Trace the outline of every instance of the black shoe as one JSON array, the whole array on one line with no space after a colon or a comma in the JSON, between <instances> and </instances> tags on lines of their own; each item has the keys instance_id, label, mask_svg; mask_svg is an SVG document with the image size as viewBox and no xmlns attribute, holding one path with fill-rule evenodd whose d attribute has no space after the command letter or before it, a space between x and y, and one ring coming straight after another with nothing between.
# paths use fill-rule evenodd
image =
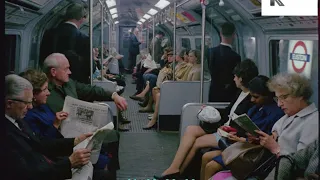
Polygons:
<instances>
[{"instance_id":1,"label":"black shoe","mask_svg":"<svg viewBox=\"0 0 320 180\"><path fill-rule=\"evenodd\" d=\"M141 129L145 130L149 130L154 128L155 130L157 127L157 123L156 123L152 126L148 127L144 127Z\"/></svg>"},{"instance_id":2,"label":"black shoe","mask_svg":"<svg viewBox=\"0 0 320 180\"><path fill-rule=\"evenodd\" d=\"M144 98L136 96L129 96L131 99L142 102L144 101Z\"/></svg>"},{"instance_id":3,"label":"black shoe","mask_svg":"<svg viewBox=\"0 0 320 180\"><path fill-rule=\"evenodd\" d=\"M127 124L132 122L128 120L127 120L123 120L119 122L122 124Z\"/></svg>"},{"instance_id":4,"label":"black shoe","mask_svg":"<svg viewBox=\"0 0 320 180\"><path fill-rule=\"evenodd\" d=\"M174 179L179 179L180 177L180 172L175 172L177 173L170 174L163 176L156 176L155 174L154 178L159 180Z\"/></svg>"},{"instance_id":5,"label":"black shoe","mask_svg":"<svg viewBox=\"0 0 320 180\"><path fill-rule=\"evenodd\" d=\"M119 126L118 131L122 132L126 132L130 130L127 128L120 128Z\"/></svg>"}]
</instances>

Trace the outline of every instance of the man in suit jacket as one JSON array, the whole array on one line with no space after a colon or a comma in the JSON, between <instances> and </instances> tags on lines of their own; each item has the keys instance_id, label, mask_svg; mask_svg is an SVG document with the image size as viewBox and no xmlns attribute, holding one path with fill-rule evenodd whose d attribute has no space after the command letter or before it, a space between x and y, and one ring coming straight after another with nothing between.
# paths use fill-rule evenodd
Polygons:
<instances>
[{"instance_id":1,"label":"man in suit jacket","mask_svg":"<svg viewBox=\"0 0 320 180\"><path fill-rule=\"evenodd\" d=\"M211 76L211 82L209 94L209 102L230 102L236 94L237 89L233 80L234 76L232 72L236 65L240 63L241 59L240 55L233 51L231 45L233 41L235 34L235 26L231 23L224 23L221 28L220 36L222 40L220 45L212 49L210 53L208 63L209 69Z\"/></svg>"},{"instance_id":2,"label":"man in suit jacket","mask_svg":"<svg viewBox=\"0 0 320 180\"><path fill-rule=\"evenodd\" d=\"M140 46L141 42L139 42L137 38L139 30L137 29L139 28L134 28L133 33L131 33L129 41L129 63L128 70L131 72L133 72L133 69L136 63L136 56L140 53L139 44Z\"/></svg>"},{"instance_id":3,"label":"man in suit jacket","mask_svg":"<svg viewBox=\"0 0 320 180\"><path fill-rule=\"evenodd\" d=\"M32 132L26 123L22 121L23 118L28 110L32 108L33 88L30 82L23 78L13 74L5 76L5 116L4 121L6 129L5 140L5 151L10 162L5 166L8 168L14 170L14 173L8 174L8 179L48 179L53 180L62 179L68 179L72 177L71 168L81 167L89 162L90 158L90 150L86 149L79 149L73 152L73 147L91 135L92 134L86 134L76 138L68 138L56 140L38 139Z\"/></svg>"},{"instance_id":4,"label":"man in suit jacket","mask_svg":"<svg viewBox=\"0 0 320 180\"><path fill-rule=\"evenodd\" d=\"M85 20L87 16L87 7L84 3L82 4L78 3L74 3L67 8L65 16L66 21L60 24L54 31L54 36L52 40L54 41L54 49L52 53L61 53L65 54L68 51L72 51L82 58L71 61L70 60L70 64L73 69L72 74L69 76L73 79L79 82L89 84L90 82L90 78L91 73L90 68L90 38L79 30L80 26ZM93 71L94 73L95 68L94 66Z\"/></svg>"}]
</instances>

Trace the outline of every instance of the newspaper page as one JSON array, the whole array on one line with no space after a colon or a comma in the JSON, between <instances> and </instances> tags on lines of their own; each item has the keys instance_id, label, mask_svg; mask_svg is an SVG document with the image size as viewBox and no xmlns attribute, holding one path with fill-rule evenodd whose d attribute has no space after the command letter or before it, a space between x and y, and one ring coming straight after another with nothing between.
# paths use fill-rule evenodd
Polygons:
<instances>
[{"instance_id":1,"label":"newspaper page","mask_svg":"<svg viewBox=\"0 0 320 180\"><path fill-rule=\"evenodd\" d=\"M69 138L76 137L82 134L95 131L100 128L104 126L108 123L108 110L109 112L108 106L104 106L94 103L87 102L83 101L68 96L65 98L63 110L69 114L67 119L63 120L61 126L61 132L64 137Z\"/></svg>"},{"instance_id":2,"label":"newspaper page","mask_svg":"<svg viewBox=\"0 0 320 180\"><path fill-rule=\"evenodd\" d=\"M89 162L89 163L85 165L80 168L72 169L72 178L67 180L92 180L93 178L93 166L91 162Z\"/></svg>"},{"instance_id":3,"label":"newspaper page","mask_svg":"<svg viewBox=\"0 0 320 180\"><path fill-rule=\"evenodd\" d=\"M94 164L97 162L100 152L102 144L104 140L108 135L114 128L114 126L112 122L110 122L110 123L103 127L99 129L90 137L86 139L73 148L75 149L74 150L82 148L90 149L91 151L90 161Z\"/></svg>"}]
</instances>

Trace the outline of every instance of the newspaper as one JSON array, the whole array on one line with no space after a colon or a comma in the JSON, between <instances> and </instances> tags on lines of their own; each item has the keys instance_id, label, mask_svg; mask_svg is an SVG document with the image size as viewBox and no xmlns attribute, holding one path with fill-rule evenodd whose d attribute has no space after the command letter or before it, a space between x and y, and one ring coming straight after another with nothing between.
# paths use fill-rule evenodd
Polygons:
<instances>
[{"instance_id":1,"label":"newspaper","mask_svg":"<svg viewBox=\"0 0 320 180\"><path fill-rule=\"evenodd\" d=\"M61 133L64 137L69 138L80 136L82 134L90 132L94 132L98 129L104 126L108 123L108 110L109 112L108 106L104 106L94 103L87 102L83 101L68 96L65 98L63 110L69 114L67 119L63 120L61 126Z\"/></svg>"}]
</instances>

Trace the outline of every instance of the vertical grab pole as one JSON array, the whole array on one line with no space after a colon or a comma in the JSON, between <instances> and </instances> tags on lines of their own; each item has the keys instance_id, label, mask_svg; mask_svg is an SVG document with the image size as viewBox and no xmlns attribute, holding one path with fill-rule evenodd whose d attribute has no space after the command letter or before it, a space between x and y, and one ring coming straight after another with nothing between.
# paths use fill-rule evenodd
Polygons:
<instances>
[{"instance_id":1,"label":"vertical grab pole","mask_svg":"<svg viewBox=\"0 0 320 180\"><path fill-rule=\"evenodd\" d=\"M154 57L155 40L155 17L154 16L156 15L153 15L153 32L152 47L152 59L154 60L155 55Z\"/></svg>"},{"instance_id":2,"label":"vertical grab pole","mask_svg":"<svg viewBox=\"0 0 320 180\"><path fill-rule=\"evenodd\" d=\"M101 53L100 51L101 55L100 53L101 59L100 58L101 71L100 69L101 75L101 81L103 81L103 66L102 61L103 63L103 55L104 47L103 40L103 36L104 30L103 32L104 22L104 10L103 3L101 3Z\"/></svg>"},{"instance_id":3,"label":"vertical grab pole","mask_svg":"<svg viewBox=\"0 0 320 180\"><path fill-rule=\"evenodd\" d=\"M202 35L201 52L201 74L200 91L200 103L203 103L203 93L204 77L204 56L205 40L205 17L206 5L205 1L207 0L200 0L201 5L202 9Z\"/></svg>"},{"instance_id":4,"label":"vertical grab pole","mask_svg":"<svg viewBox=\"0 0 320 180\"><path fill-rule=\"evenodd\" d=\"M109 54L107 55L110 55L111 43L111 28L112 22L111 21L111 17L107 18L109 19L108 34L108 41L109 39L108 45L109 47L108 48Z\"/></svg>"},{"instance_id":5,"label":"vertical grab pole","mask_svg":"<svg viewBox=\"0 0 320 180\"><path fill-rule=\"evenodd\" d=\"M146 32L146 48L149 49L149 29L147 25Z\"/></svg>"},{"instance_id":6,"label":"vertical grab pole","mask_svg":"<svg viewBox=\"0 0 320 180\"><path fill-rule=\"evenodd\" d=\"M174 3L174 11L173 16L174 20L173 27L173 53L174 57L173 62L173 81L175 81L175 68L176 64L175 66L176 58L176 16L177 4L175 0Z\"/></svg>"},{"instance_id":7,"label":"vertical grab pole","mask_svg":"<svg viewBox=\"0 0 320 180\"><path fill-rule=\"evenodd\" d=\"M90 5L89 6L90 10L89 19L89 28L90 44L90 82L91 86L93 84L93 80L92 76L93 72L92 73L93 69L93 0L89 0Z\"/></svg>"}]
</instances>

